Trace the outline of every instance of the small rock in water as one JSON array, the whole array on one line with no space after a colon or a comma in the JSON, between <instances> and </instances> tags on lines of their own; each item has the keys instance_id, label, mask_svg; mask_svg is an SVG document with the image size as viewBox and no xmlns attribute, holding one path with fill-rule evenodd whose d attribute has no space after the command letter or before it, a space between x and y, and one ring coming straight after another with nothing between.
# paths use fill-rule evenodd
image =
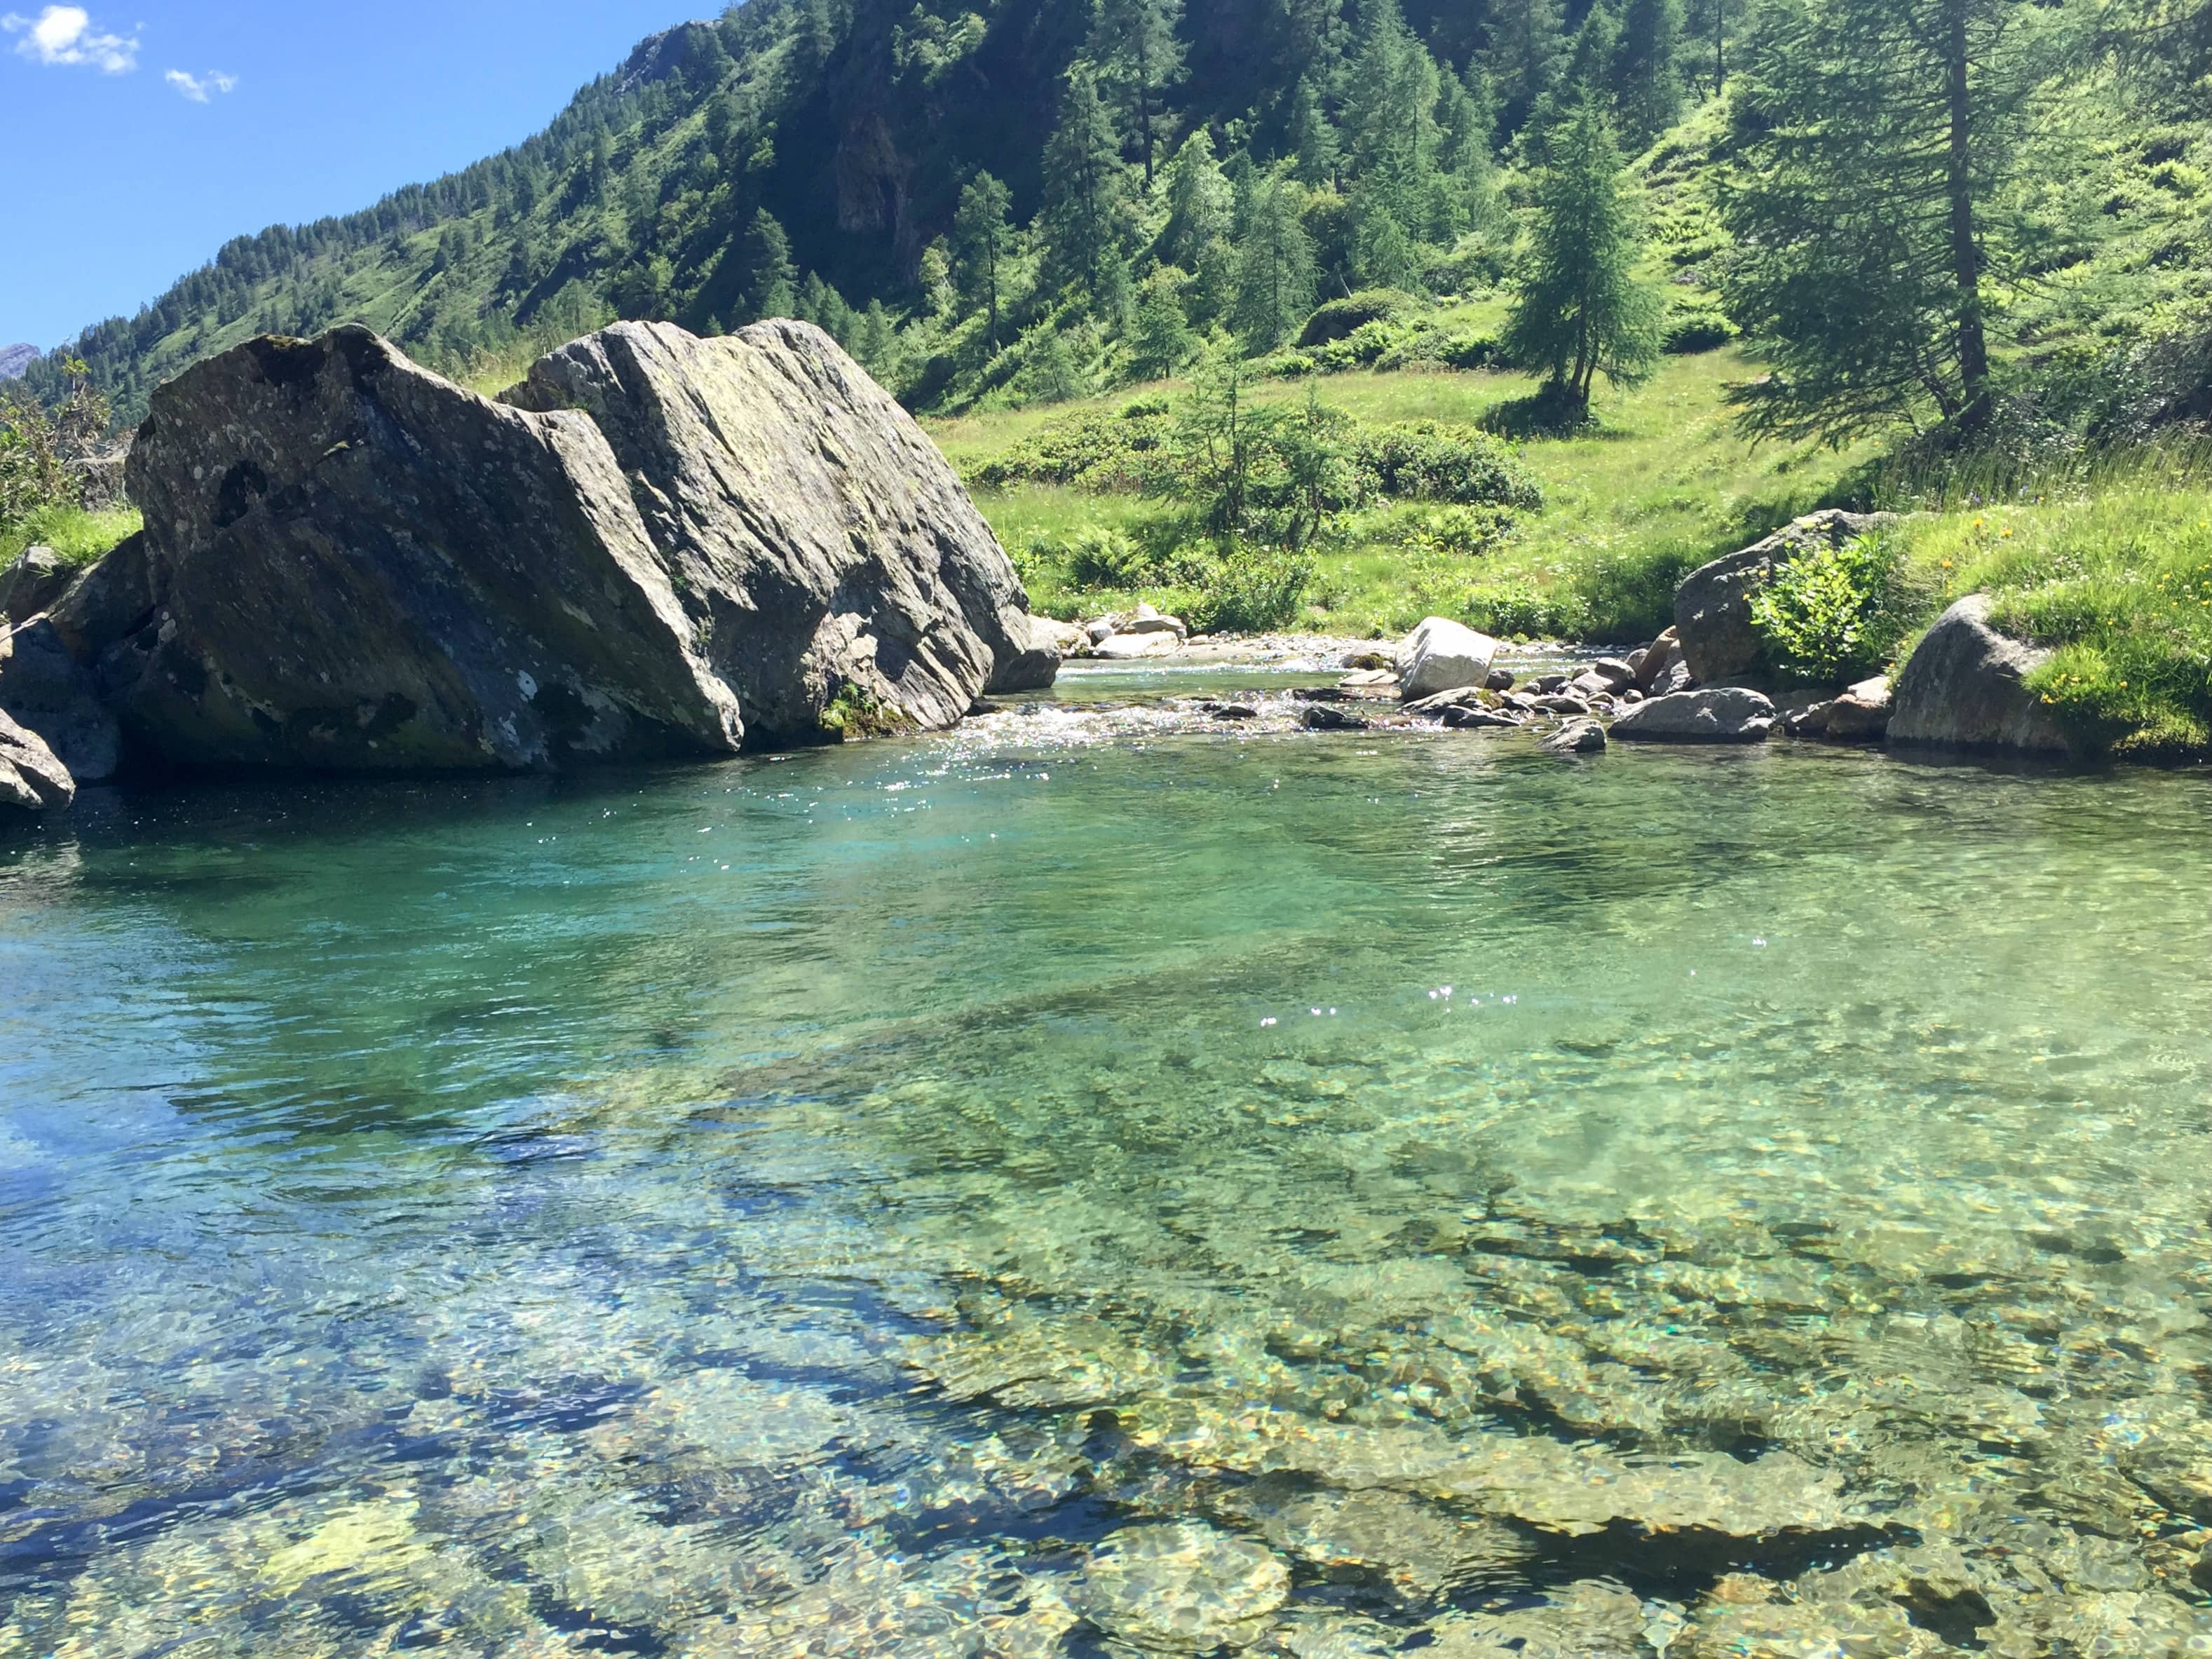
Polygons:
<instances>
[{"instance_id":1,"label":"small rock in water","mask_svg":"<svg viewBox=\"0 0 2212 1659\"><path fill-rule=\"evenodd\" d=\"M1301 713L1301 722L1307 729L1318 731L1338 730L1364 730L1370 724L1365 719L1327 703L1310 703Z\"/></svg>"},{"instance_id":2,"label":"small rock in water","mask_svg":"<svg viewBox=\"0 0 2212 1659\"><path fill-rule=\"evenodd\" d=\"M1240 703L1225 703L1214 706L1209 712L1216 718L1234 720L1251 720L1257 717L1258 710L1251 705Z\"/></svg>"},{"instance_id":3,"label":"small rock in water","mask_svg":"<svg viewBox=\"0 0 2212 1659\"><path fill-rule=\"evenodd\" d=\"M1583 696L1555 692L1540 696L1534 700L1534 707L1540 711L1559 714L1582 715L1589 714L1589 704Z\"/></svg>"},{"instance_id":4,"label":"small rock in water","mask_svg":"<svg viewBox=\"0 0 2212 1659\"><path fill-rule=\"evenodd\" d=\"M1492 691L1502 692L1510 690L1515 684L1515 678L1510 671L1502 668L1492 668L1486 678L1486 688Z\"/></svg>"},{"instance_id":5,"label":"small rock in water","mask_svg":"<svg viewBox=\"0 0 2212 1659\"><path fill-rule=\"evenodd\" d=\"M1350 694L1340 686L1294 688L1289 695L1295 700L1310 702L1343 702L1350 700Z\"/></svg>"},{"instance_id":6,"label":"small rock in water","mask_svg":"<svg viewBox=\"0 0 2212 1659\"><path fill-rule=\"evenodd\" d=\"M1451 706L1443 711L1443 725L1453 729L1468 729L1483 727L1516 727L1524 722L1514 715L1479 707Z\"/></svg>"},{"instance_id":7,"label":"small rock in water","mask_svg":"<svg viewBox=\"0 0 2212 1659\"><path fill-rule=\"evenodd\" d=\"M1601 752L1607 746L1606 732L1596 720L1585 718L1568 721L1559 731L1541 741L1540 746L1548 751L1562 754Z\"/></svg>"},{"instance_id":8,"label":"small rock in water","mask_svg":"<svg viewBox=\"0 0 2212 1659\"><path fill-rule=\"evenodd\" d=\"M1248 1645L1260 1636L1267 1618L1289 1598L1291 1575L1283 1561L1265 1547L1200 1522L1130 1527L1109 1536L1093 1558L1071 1603L1106 1634L1149 1650L1200 1654Z\"/></svg>"}]
</instances>

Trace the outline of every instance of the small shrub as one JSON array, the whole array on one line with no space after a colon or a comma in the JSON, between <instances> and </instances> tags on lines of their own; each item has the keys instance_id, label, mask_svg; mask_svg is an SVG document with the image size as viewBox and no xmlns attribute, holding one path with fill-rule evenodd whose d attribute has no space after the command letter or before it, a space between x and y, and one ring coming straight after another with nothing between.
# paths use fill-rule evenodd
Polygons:
<instances>
[{"instance_id":1,"label":"small shrub","mask_svg":"<svg viewBox=\"0 0 2212 1659\"><path fill-rule=\"evenodd\" d=\"M1352 438L1356 463L1374 479L1377 493L1394 498L1428 500L1464 505L1493 503L1534 512L1542 507L1542 489L1514 453L1498 439L1476 428L1435 421L1360 428Z\"/></svg>"},{"instance_id":2,"label":"small shrub","mask_svg":"<svg viewBox=\"0 0 2212 1659\"><path fill-rule=\"evenodd\" d=\"M1297 379L1311 376L1323 367L1315 356L1296 350L1283 350L1258 360L1251 365L1251 371L1260 378Z\"/></svg>"},{"instance_id":3,"label":"small shrub","mask_svg":"<svg viewBox=\"0 0 2212 1659\"><path fill-rule=\"evenodd\" d=\"M1364 289L1322 305L1310 314L1295 343L1305 349L1342 340L1366 325L1392 321L1419 308L1421 302L1409 294L1393 289Z\"/></svg>"},{"instance_id":4,"label":"small shrub","mask_svg":"<svg viewBox=\"0 0 2212 1659\"><path fill-rule=\"evenodd\" d=\"M1287 628L1297 621L1316 574L1315 562L1306 553L1247 546L1216 560L1184 615L1194 631L1250 633Z\"/></svg>"},{"instance_id":5,"label":"small shrub","mask_svg":"<svg viewBox=\"0 0 2212 1659\"><path fill-rule=\"evenodd\" d=\"M1133 541L1121 531L1105 526L1086 526L1074 532L1061 551L1070 580L1081 587L1131 590L1146 586L1152 578L1151 562Z\"/></svg>"},{"instance_id":6,"label":"small shrub","mask_svg":"<svg viewBox=\"0 0 2212 1659\"><path fill-rule=\"evenodd\" d=\"M1164 416L1170 412L1171 405L1170 398L1164 392L1154 392L1139 396L1124 404L1119 411L1119 417L1124 420L1141 420L1151 416Z\"/></svg>"},{"instance_id":7,"label":"small shrub","mask_svg":"<svg viewBox=\"0 0 2212 1659\"><path fill-rule=\"evenodd\" d=\"M1133 403L1115 416L1087 412L1050 423L974 470L972 482L989 489L1024 483L1069 484L1091 490L1136 489L1144 487L1170 428L1166 410L1139 412Z\"/></svg>"},{"instance_id":8,"label":"small shrub","mask_svg":"<svg viewBox=\"0 0 2212 1659\"><path fill-rule=\"evenodd\" d=\"M1439 555L1464 560L1487 553L1511 532L1515 521L1514 513L1506 506L1493 504L1447 507L1416 514L1407 520L1399 529L1398 542L1410 552Z\"/></svg>"},{"instance_id":9,"label":"small shrub","mask_svg":"<svg viewBox=\"0 0 2212 1659\"><path fill-rule=\"evenodd\" d=\"M1437 360L1449 368L1464 371L1481 369L1498 365L1502 362L1498 343L1493 335L1449 335L1441 341L1437 353Z\"/></svg>"},{"instance_id":10,"label":"small shrub","mask_svg":"<svg viewBox=\"0 0 2212 1659\"><path fill-rule=\"evenodd\" d=\"M1668 355L1693 355L1719 349L1738 337L1741 331L1727 318L1717 311L1698 310L1680 312L1668 319L1662 339L1662 349Z\"/></svg>"},{"instance_id":11,"label":"small shrub","mask_svg":"<svg viewBox=\"0 0 2212 1659\"><path fill-rule=\"evenodd\" d=\"M1894 550L1879 537L1858 537L1836 545L1802 551L1779 567L1749 602L1753 623L1778 666L1814 680L1834 684L1860 677L1881 666L1900 629L1887 626L1898 560Z\"/></svg>"}]
</instances>

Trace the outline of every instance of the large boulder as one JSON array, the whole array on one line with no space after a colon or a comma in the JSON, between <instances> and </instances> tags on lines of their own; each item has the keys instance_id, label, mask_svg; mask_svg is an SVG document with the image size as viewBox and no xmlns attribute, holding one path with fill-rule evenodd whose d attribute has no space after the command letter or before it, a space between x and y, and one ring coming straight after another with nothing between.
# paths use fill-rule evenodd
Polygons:
<instances>
[{"instance_id":1,"label":"large boulder","mask_svg":"<svg viewBox=\"0 0 2212 1659\"><path fill-rule=\"evenodd\" d=\"M41 812L66 808L75 799L76 785L69 772L40 738L0 712L0 809L16 809Z\"/></svg>"},{"instance_id":2,"label":"large boulder","mask_svg":"<svg viewBox=\"0 0 2212 1659\"><path fill-rule=\"evenodd\" d=\"M552 353L504 403L477 397L421 368L367 330L343 327L312 342L258 338L198 366L157 392L129 459L130 489L147 526L56 606L56 626L133 741L177 762L349 769L546 768L580 761L727 753L739 747L957 721L988 684L1048 679L1058 653L1029 632L1020 583L946 465L903 412L815 328L777 323L706 342L665 325L623 324Z\"/></svg>"},{"instance_id":3,"label":"large boulder","mask_svg":"<svg viewBox=\"0 0 2212 1659\"><path fill-rule=\"evenodd\" d=\"M0 635L0 710L39 737L79 782L100 782L115 777L122 761L120 733L116 720L99 702L92 674L71 653L52 617L42 615L20 628Z\"/></svg>"},{"instance_id":4,"label":"large boulder","mask_svg":"<svg viewBox=\"0 0 2212 1659\"><path fill-rule=\"evenodd\" d=\"M1745 688L1716 688L1657 696L1624 709L1613 724L1611 736L1620 740L1692 743L1748 743L1764 741L1771 733L1778 714L1774 704L1762 694Z\"/></svg>"},{"instance_id":5,"label":"large boulder","mask_svg":"<svg viewBox=\"0 0 2212 1659\"><path fill-rule=\"evenodd\" d=\"M1412 702L1450 689L1486 684L1498 644L1494 639L1449 619L1430 616L1417 625L1398 648L1397 659L1401 697Z\"/></svg>"},{"instance_id":6,"label":"large boulder","mask_svg":"<svg viewBox=\"0 0 2212 1659\"><path fill-rule=\"evenodd\" d=\"M1764 647L1752 624L1750 602L1778 568L1803 552L1836 544L1895 521L1892 514L1857 514L1833 508L1800 517L1758 543L1698 568L1684 579L1676 593L1674 630L1690 676L1701 684L1743 672L1761 664ZM1644 678L1646 690L1658 676L1655 669Z\"/></svg>"},{"instance_id":7,"label":"large boulder","mask_svg":"<svg viewBox=\"0 0 2212 1659\"><path fill-rule=\"evenodd\" d=\"M927 728L956 723L981 690L1017 690L1051 684L1060 657L1029 628L1027 596L1005 553L942 455L907 412L817 327L779 320L756 325L726 338L700 339L670 324L619 324L544 356L503 401L527 410L581 410L599 426L634 490L645 525L688 610L711 631L704 653L737 693L754 736L804 741L821 733L821 711L847 690Z\"/></svg>"},{"instance_id":8,"label":"large boulder","mask_svg":"<svg viewBox=\"0 0 2212 1659\"><path fill-rule=\"evenodd\" d=\"M24 622L49 608L66 591L76 572L50 547L34 545L27 548L16 562L0 573L0 626Z\"/></svg>"},{"instance_id":9,"label":"large boulder","mask_svg":"<svg viewBox=\"0 0 2212 1659\"><path fill-rule=\"evenodd\" d=\"M1896 744L2064 752L2068 746L2064 735L2037 695L2028 690L2022 681L2048 654L1998 632L1990 623L1991 603L1987 594L1972 594L1956 602L1926 631L1894 683L1885 740Z\"/></svg>"}]
</instances>

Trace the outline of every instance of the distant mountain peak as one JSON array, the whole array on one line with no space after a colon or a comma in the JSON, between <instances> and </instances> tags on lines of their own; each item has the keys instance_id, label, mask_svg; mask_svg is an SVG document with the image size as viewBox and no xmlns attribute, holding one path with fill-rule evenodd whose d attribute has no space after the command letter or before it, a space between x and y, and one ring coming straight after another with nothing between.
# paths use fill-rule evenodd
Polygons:
<instances>
[{"instance_id":1,"label":"distant mountain peak","mask_svg":"<svg viewBox=\"0 0 2212 1659\"><path fill-rule=\"evenodd\" d=\"M0 381L19 378L26 373L30 366L40 355L37 348L27 343L0 346Z\"/></svg>"}]
</instances>

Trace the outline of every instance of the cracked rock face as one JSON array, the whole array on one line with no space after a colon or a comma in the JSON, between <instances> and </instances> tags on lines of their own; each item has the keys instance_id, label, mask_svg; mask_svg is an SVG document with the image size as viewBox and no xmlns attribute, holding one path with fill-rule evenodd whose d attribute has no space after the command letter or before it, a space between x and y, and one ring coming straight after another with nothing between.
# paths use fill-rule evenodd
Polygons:
<instances>
[{"instance_id":1,"label":"cracked rock face","mask_svg":"<svg viewBox=\"0 0 2212 1659\"><path fill-rule=\"evenodd\" d=\"M198 366L158 392L130 459L131 495L145 511L143 604L72 641L129 739L173 762L350 770L541 769L588 761L727 754L738 747L953 723L987 685L1043 683L1058 657L1029 629L1025 597L1003 552L920 429L817 329L779 323L704 342L667 325L622 325L552 353L504 403L481 398L422 369L368 331L343 327L312 342L258 338Z\"/></svg>"}]
</instances>

